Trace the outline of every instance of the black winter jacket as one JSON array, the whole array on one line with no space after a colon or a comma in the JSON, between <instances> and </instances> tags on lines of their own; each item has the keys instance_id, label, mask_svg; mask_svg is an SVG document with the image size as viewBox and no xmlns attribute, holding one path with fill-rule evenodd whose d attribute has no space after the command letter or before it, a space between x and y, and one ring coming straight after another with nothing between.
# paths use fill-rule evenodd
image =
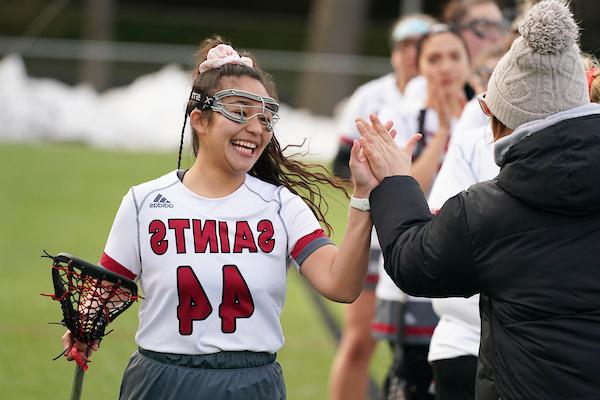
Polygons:
<instances>
[{"instance_id":1,"label":"black winter jacket","mask_svg":"<svg viewBox=\"0 0 600 400\"><path fill-rule=\"evenodd\" d=\"M385 259L385 269L399 287L408 294L428 297L469 296L481 292L482 333L476 391L477 399L600 399L600 115L596 114L562 121L523 138L506 152L500 173L495 180L478 184L448 200L437 217L432 217L417 183L411 176L387 177L371 194L371 212Z\"/></svg>"}]
</instances>

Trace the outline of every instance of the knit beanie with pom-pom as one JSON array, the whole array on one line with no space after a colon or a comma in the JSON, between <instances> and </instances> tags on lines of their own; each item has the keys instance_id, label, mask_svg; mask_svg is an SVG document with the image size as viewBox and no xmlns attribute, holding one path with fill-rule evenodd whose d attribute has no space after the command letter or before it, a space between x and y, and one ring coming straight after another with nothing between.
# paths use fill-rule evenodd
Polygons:
<instances>
[{"instance_id":1,"label":"knit beanie with pom-pom","mask_svg":"<svg viewBox=\"0 0 600 400\"><path fill-rule=\"evenodd\" d=\"M505 54L496 67L490 79L485 101L493 115L508 128L513 129L526 122L542 119L555 113L589 103L586 75L577 42L579 38L579 29L566 5L561 0L544 0L534 6L524 18L519 27L520 37L515 40L509 51Z\"/></svg>"}]
</instances>

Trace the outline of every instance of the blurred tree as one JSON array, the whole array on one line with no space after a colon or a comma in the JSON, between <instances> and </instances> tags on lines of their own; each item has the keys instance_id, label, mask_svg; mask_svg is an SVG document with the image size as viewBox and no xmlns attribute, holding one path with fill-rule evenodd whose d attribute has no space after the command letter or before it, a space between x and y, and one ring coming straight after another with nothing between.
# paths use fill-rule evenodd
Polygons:
<instances>
[{"instance_id":1,"label":"blurred tree","mask_svg":"<svg viewBox=\"0 0 600 400\"><path fill-rule=\"evenodd\" d=\"M225 2L211 2L195 0L89 0L78 1L59 0L0 0L0 37L5 36L5 43L18 36L26 48L38 38L115 40L121 42L140 42L195 45L203 38L215 33L221 34L240 48L263 49L299 52L304 50L341 55L389 56L388 39L390 25L401 14L422 7L423 11L437 17L448 0L315 0L311 2L304 0L229 0ZM303 105L323 114L329 114L338 101L352 92L358 84L374 77L370 62L353 66L337 60L328 63L340 68L336 72L310 77L301 77L296 69L269 69L275 76L283 100L294 105ZM154 71L160 66L156 63L115 61L110 65L100 61L82 63L77 57L72 59L41 56L29 53L24 55L28 71L32 75L54 77L70 83L77 83L80 78L93 82L98 88L127 84L140 75ZM600 0L571 0L572 8L582 27L582 48L590 53L598 50L600 33ZM536 0L496 0L510 18L514 15L515 4ZM107 49L97 46L88 48L89 56L100 60L107 55ZM15 47L6 45L1 51L5 54ZM104 72L92 73L91 68L99 68ZM90 21L85 14L97 17Z\"/></svg>"},{"instance_id":2,"label":"blurred tree","mask_svg":"<svg viewBox=\"0 0 600 400\"><path fill-rule=\"evenodd\" d=\"M102 42L111 41L114 37L114 16L115 0L85 0L84 4L83 25L83 38L91 42L86 43L84 50L84 56L81 66L81 81L90 83L98 90L103 90L109 86L110 78L110 46Z\"/></svg>"},{"instance_id":3,"label":"blurred tree","mask_svg":"<svg viewBox=\"0 0 600 400\"><path fill-rule=\"evenodd\" d=\"M424 0L400 0L400 7L402 15L412 14L419 13L423 13L424 9Z\"/></svg>"},{"instance_id":4,"label":"blurred tree","mask_svg":"<svg viewBox=\"0 0 600 400\"><path fill-rule=\"evenodd\" d=\"M312 53L357 54L361 52L360 40L363 36L368 15L368 8L370 0L356 0L352 1L338 0L313 0L309 25L307 50ZM312 111L321 114L330 114L338 101L349 94L355 86L354 77L345 74L306 72L300 82L300 105Z\"/></svg>"}]
</instances>

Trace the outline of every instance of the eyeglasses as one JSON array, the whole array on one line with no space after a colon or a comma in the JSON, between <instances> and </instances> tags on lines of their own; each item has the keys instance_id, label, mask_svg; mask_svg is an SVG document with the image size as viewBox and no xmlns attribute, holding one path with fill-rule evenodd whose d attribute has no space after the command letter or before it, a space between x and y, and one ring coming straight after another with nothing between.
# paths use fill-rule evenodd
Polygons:
<instances>
[{"instance_id":1,"label":"eyeglasses","mask_svg":"<svg viewBox=\"0 0 600 400\"><path fill-rule=\"evenodd\" d=\"M475 35L481 39L484 39L496 36L496 37L500 37L505 35L508 31L508 25L506 21L502 20L501 21L486 19L475 19L461 26L464 28L472 31Z\"/></svg>"},{"instance_id":2,"label":"eyeglasses","mask_svg":"<svg viewBox=\"0 0 600 400\"><path fill-rule=\"evenodd\" d=\"M484 114L489 117L492 117L493 115L485 101L486 94L485 92L477 96L478 102L481 109Z\"/></svg>"},{"instance_id":3,"label":"eyeglasses","mask_svg":"<svg viewBox=\"0 0 600 400\"><path fill-rule=\"evenodd\" d=\"M256 117L270 132L280 117L278 113L279 107L279 103L273 98L259 95L241 90L233 89L227 89L215 93L212 97L203 95L192 91L191 99L201 102L201 109L210 109L215 112L218 112L226 118L237 123L242 124L246 123L251 119ZM249 100L251 104L241 103L230 103L226 100L230 97L235 97L242 101Z\"/></svg>"}]
</instances>

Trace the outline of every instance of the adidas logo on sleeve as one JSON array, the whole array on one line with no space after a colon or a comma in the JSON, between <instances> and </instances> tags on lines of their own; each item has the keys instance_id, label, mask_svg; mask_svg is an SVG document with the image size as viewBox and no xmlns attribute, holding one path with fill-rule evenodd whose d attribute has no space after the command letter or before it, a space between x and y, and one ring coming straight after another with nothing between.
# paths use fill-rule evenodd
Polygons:
<instances>
[{"instance_id":1,"label":"adidas logo on sleeve","mask_svg":"<svg viewBox=\"0 0 600 400\"><path fill-rule=\"evenodd\" d=\"M155 198L150 204L149 207L152 208L173 208L173 204L165 197L159 193Z\"/></svg>"}]
</instances>

